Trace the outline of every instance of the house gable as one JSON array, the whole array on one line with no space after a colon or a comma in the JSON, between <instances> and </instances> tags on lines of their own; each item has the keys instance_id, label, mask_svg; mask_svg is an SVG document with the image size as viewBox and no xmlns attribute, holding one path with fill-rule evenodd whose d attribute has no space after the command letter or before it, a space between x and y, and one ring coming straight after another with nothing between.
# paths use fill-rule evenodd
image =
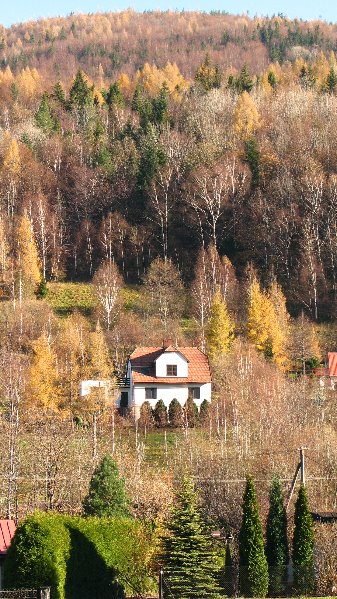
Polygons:
<instances>
[{"instance_id":1,"label":"house gable","mask_svg":"<svg viewBox=\"0 0 337 599\"><path fill-rule=\"evenodd\" d=\"M157 357L155 361L155 376L159 378L171 378L173 383L176 378L188 378L188 360L184 357L182 353L173 349L169 351L165 350L162 354Z\"/></svg>"}]
</instances>

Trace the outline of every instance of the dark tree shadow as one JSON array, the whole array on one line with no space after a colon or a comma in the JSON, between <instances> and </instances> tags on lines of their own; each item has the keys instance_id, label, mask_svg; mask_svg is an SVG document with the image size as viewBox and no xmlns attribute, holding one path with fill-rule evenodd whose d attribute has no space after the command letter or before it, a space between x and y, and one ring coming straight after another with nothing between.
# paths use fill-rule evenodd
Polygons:
<instances>
[{"instance_id":1,"label":"dark tree shadow","mask_svg":"<svg viewBox=\"0 0 337 599\"><path fill-rule=\"evenodd\" d=\"M97 552L95 545L80 531L76 529L70 528L71 547L67 567L65 587L65 595L66 599L123 599L125 595L123 588L116 582L117 578L117 572L112 568L107 566L102 558Z\"/></svg>"}]
</instances>

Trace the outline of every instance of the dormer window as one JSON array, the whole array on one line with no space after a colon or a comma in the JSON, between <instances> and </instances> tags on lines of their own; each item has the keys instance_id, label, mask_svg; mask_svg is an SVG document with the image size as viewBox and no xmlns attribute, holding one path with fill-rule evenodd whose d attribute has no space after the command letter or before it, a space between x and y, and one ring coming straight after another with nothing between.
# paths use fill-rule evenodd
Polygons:
<instances>
[{"instance_id":1,"label":"dormer window","mask_svg":"<svg viewBox=\"0 0 337 599\"><path fill-rule=\"evenodd\" d=\"M166 368L166 375L169 376L177 376L177 365L167 365Z\"/></svg>"}]
</instances>

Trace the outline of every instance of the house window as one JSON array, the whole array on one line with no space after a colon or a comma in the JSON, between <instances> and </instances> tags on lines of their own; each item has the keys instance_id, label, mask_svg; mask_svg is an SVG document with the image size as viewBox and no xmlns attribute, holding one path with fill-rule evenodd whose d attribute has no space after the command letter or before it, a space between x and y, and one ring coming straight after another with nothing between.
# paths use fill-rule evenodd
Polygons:
<instances>
[{"instance_id":1,"label":"house window","mask_svg":"<svg viewBox=\"0 0 337 599\"><path fill-rule=\"evenodd\" d=\"M145 375L149 375L150 374L150 370L149 367L141 367L141 374Z\"/></svg>"},{"instance_id":2,"label":"house window","mask_svg":"<svg viewBox=\"0 0 337 599\"><path fill-rule=\"evenodd\" d=\"M188 390L188 394L193 400L198 399L200 399L200 387L190 387Z\"/></svg>"},{"instance_id":3,"label":"house window","mask_svg":"<svg viewBox=\"0 0 337 599\"><path fill-rule=\"evenodd\" d=\"M157 388L146 388L145 391L145 396L146 400L153 399L157 399Z\"/></svg>"},{"instance_id":4,"label":"house window","mask_svg":"<svg viewBox=\"0 0 337 599\"><path fill-rule=\"evenodd\" d=\"M167 372L167 376L177 376L177 365L167 365L166 368Z\"/></svg>"}]
</instances>

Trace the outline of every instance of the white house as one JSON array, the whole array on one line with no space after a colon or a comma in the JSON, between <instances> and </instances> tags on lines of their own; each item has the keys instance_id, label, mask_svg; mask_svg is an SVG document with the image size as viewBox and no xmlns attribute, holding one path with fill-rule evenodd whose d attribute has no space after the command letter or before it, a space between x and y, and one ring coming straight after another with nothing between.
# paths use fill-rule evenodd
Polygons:
<instances>
[{"instance_id":1,"label":"white house","mask_svg":"<svg viewBox=\"0 0 337 599\"><path fill-rule=\"evenodd\" d=\"M162 347L137 347L131 355L128 362L126 376L126 385L120 389L119 407L123 410L130 409L136 420L139 416L141 405L147 400L153 408L158 400L162 400L167 407L175 397L183 406L190 395L198 407L204 400L211 401L211 390L212 384L210 368L208 358L202 351L195 347L173 347L171 340L165 340Z\"/></svg>"}]
</instances>

